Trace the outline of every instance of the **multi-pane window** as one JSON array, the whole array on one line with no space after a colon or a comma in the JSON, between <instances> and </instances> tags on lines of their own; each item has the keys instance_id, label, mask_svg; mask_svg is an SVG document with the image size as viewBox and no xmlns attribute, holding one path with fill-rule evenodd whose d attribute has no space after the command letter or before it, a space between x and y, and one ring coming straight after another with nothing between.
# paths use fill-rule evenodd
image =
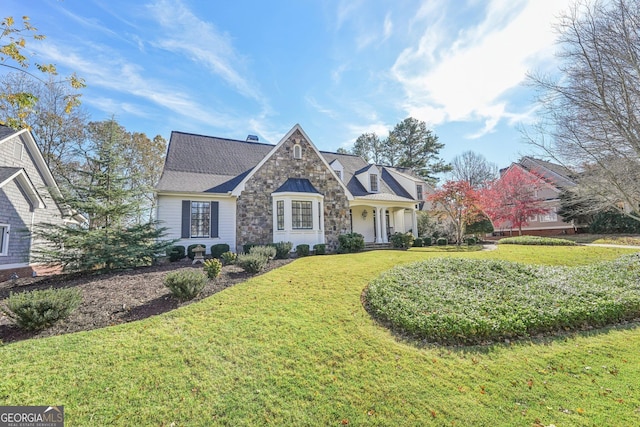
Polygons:
<instances>
[{"instance_id":1,"label":"multi-pane window","mask_svg":"<svg viewBox=\"0 0 640 427\"><path fill-rule=\"evenodd\" d=\"M7 255L8 251L8 241L9 229L8 225L6 225L2 224L1 226L0 224L0 255Z\"/></svg>"},{"instance_id":2,"label":"multi-pane window","mask_svg":"<svg viewBox=\"0 0 640 427\"><path fill-rule=\"evenodd\" d=\"M554 208L550 210L550 211L543 215L540 215L540 221L543 222L553 222L557 221L557 216L556 209Z\"/></svg>"},{"instance_id":3,"label":"multi-pane window","mask_svg":"<svg viewBox=\"0 0 640 427\"><path fill-rule=\"evenodd\" d=\"M340 170L335 170L335 172L339 179L342 180L342 171Z\"/></svg>"},{"instance_id":4,"label":"multi-pane window","mask_svg":"<svg viewBox=\"0 0 640 427\"><path fill-rule=\"evenodd\" d=\"M370 174L370 184L371 192L378 192L378 175L376 174Z\"/></svg>"},{"instance_id":5,"label":"multi-pane window","mask_svg":"<svg viewBox=\"0 0 640 427\"><path fill-rule=\"evenodd\" d=\"M312 205L312 201L292 201L292 229L313 229Z\"/></svg>"},{"instance_id":6,"label":"multi-pane window","mask_svg":"<svg viewBox=\"0 0 640 427\"><path fill-rule=\"evenodd\" d=\"M191 237L209 237L210 229L210 202L197 202L193 201L191 204Z\"/></svg>"},{"instance_id":7,"label":"multi-pane window","mask_svg":"<svg viewBox=\"0 0 640 427\"><path fill-rule=\"evenodd\" d=\"M284 201L280 200L281 201L277 201L277 230L284 230Z\"/></svg>"},{"instance_id":8,"label":"multi-pane window","mask_svg":"<svg viewBox=\"0 0 640 427\"><path fill-rule=\"evenodd\" d=\"M423 200L423 187L421 184L417 184L416 186L417 194L417 200Z\"/></svg>"}]
</instances>

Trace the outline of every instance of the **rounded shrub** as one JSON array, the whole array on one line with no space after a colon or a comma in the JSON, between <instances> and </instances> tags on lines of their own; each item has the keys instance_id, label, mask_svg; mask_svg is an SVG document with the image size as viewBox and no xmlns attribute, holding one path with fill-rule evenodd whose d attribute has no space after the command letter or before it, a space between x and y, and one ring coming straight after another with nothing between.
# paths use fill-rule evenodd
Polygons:
<instances>
[{"instance_id":1,"label":"rounded shrub","mask_svg":"<svg viewBox=\"0 0 640 427\"><path fill-rule=\"evenodd\" d=\"M174 296L183 301L192 299L198 295L205 287L208 281L206 276L200 270L190 269L182 269L180 270L171 272L166 275L163 282L166 287L168 287Z\"/></svg>"},{"instance_id":2,"label":"rounded shrub","mask_svg":"<svg viewBox=\"0 0 640 427\"><path fill-rule=\"evenodd\" d=\"M423 340L445 344L478 344L554 333L558 331L580 330L586 327L600 327L638 318L640 314L640 282L636 279L640 268L640 253L610 261L579 267L556 267L527 265L509 261L442 258L397 267L382 274L370 283L364 293L367 311L399 333Z\"/></svg>"},{"instance_id":3,"label":"rounded shrub","mask_svg":"<svg viewBox=\"0 0 640 427\"><path fill-rule=\"evenodd\" d=\"M364 236L355 232L351 232L353 233L342 234L338 236L339 242L338 253L353 253L358 252L363 250L365 245Z\"/></svg>"},{"instance_id":4,"label":"rounded shrub","mask_svg":"<svg viewBox=\"0 0 640 427\"><path fill-rule=\"evenodd\" d=\"M476 245L477 243L476 238L474 237L467 237L465 240L466 244L471 246L472 245Z\"/></svg>"},{"instance_id":5,"label":"rounded shrub","mask_svg":"<svg viewBox=\"0 0 640 427\"><path fill-rule=\"evenodd\" d=\"M326 253L326 244L315 244L313 247L314 254L317 255L325 255Z\"/></svg>"},{"instance_id":6,"label":"rounded shrub","mask_svg":"<svg viewBox=\"0 0 640 427\"><path fill-rule=\"evenodd\" d=\"M275 247L271 246L253 246L250 250L249 254L264 257L268 261L269 261L275 258L277 251Z\"/></svg>"},{"instance_id":7,"label":"rounded shrub","mask_svg":"<svg viewBox=\"0 0 640 427\"><path fill-rule=\"evenodd\" d=\"M36 290L28 292L16 293L10 293L10 295L5 301L6 309L1 310L20 327L27 330L40 330L50 326L56 322L67 317L79 306L82 299L80 290L76 288L63 288L55 289L51 288L46 290Z\"/></svg>"},{"instance_id":8,"label":"rounded shrub","mask_svg":"<svg viewBox=\"0 0 640 427\"><path fill-rule=\"evenodd\" d=\"M176 246L171 246L167 251L167 256L168 254L170 262L175 262L180 260L184 258L185 256L185 247L181 245L174 245Z\"/></svg>"},{"instance_id":9,"label":"rounded shrub","mask_svg":"<svg viewBox=\"0 0 640 427\"><path fill-rule=\"evenodd\" d=\"M413 247L423 247L423 239L421 238L416 238L413 243Z\"/></svg>"},{"instance_id":10,"label":"rounded shrub","mask_svg":"<svg viewBox=\"0 0 640 427\"><path fill-rule=\"evenodd\" d=\"M309 255L310 253L310 248L308 244L298 244L296 248L296 255L299 257L305 257Z\"/></svg>"},{"instance_id":11,"label":"rounded shrub","mask_svg":"<svg viewBox=\"0 0 640 427\"><path fill-rule=\"evenodd\" d=\"M215 258L205 260L203 266L208 278L210 279L214 279L218 277L222 269L222 262L216 258Z\"/></svg>"},{"instance_id":12,"label":"rounded shrub","mask_svg":"<svg viewBox=\"0 0 640 427\"><path fill-rule=\"evenodd\" d=\"M225 243L220 243L222 244L216 244L212 245L210 249L212 258L220 258L222 254L229 251L230 250L230 246L229 245Z\"/></svg>"},{"instance_id":13,"label":"rounded shrub","mask_svg":"<svg viewBox=\"0 0 640 427\"><path fill-rule=\"evenodd\" d=\"M431 246L432 244L432 237L428 236L429 237L424 237L422 238L423 246Z\"/></svg>"},{"instance_id":14,"label":"rounded shrub","mask_svg":"<svg viewBox=\"0 0 640 427\"><path fill-rule=\"evenodd\" d=\"M268 262L267 258L261 255L253 254L241 254L237 256L235 264L240 267L247 272L251 274L256 274L264 270Z\"/></svg>"},{"instance_id":15,"label":"rounded shrub","mask_svg":"<svg viewBox=\"0 0 640 427\"><path fill-rule=\"evenodd\" d=\"M436 240L436 245L441 246L446 246L448 243L448 239L444 237L441 237Z\"/></svg>"},{"instance_id":16,"label":"rounded shrub","mask_svg":"<svg viewBox=\"0 0 640 427\"><path fill-rule=\"evenodd\" d=\"M292 242L288 242L280 241L282 242L275 243L274 246L276 250L276 254L275 258L278 259L288 259L293 248L293 244Z\"/></svg>"},{"instance_id":17,"label":"rounded shrub","mask_svg":"<svg viewBox=\"0 0 640 427\"><path fill-rule=\"evenodd\" d=\"M497 242L500 244L507 244L530 245L535 245L558 246L574 246L578 244L573 241L565 239L558 238L554 238L535 236L516 236L501 239Z\"/></svg>"}]
</instances>

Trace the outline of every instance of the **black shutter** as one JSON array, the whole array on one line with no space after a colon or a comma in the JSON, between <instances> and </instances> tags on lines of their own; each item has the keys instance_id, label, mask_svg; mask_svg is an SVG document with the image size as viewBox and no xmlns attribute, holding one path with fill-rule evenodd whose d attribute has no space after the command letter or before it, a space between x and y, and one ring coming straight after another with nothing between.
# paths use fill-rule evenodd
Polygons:
<instances>
[{"instance_id":1,"label":"black shutter","mask_svg":"<svg viewBox=\"0 0 640 427\"><path fill-rule=\"evenodd\" d=\"M191 218L191 201L187 200L182 200L182 221L181 238L190 238L191 234L190 226Z\"/></svg>"},{"instance_id":2,"label":"black shutter","mask_svg":"<svg viewBox=\"0 0 640 427\"><path fill-rule=\"evenodd\" d=\"M219 202L215 201L210 203L210 237L219 237Z\"/></svg>"}]
</instances>

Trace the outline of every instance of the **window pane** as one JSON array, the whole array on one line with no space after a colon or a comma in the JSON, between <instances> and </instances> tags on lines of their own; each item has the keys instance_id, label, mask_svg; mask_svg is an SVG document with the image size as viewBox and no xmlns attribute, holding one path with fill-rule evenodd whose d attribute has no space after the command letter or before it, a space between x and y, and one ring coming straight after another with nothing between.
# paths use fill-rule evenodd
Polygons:
<instances>
[{"instance_id":1,"label":"window pane","mask_svg":"<svg viewBox=\"0 0 640 427\"><path fill-rule=\"evenodd\" d=\"M0 253L3 253L4 247L5 235L6 231L6 227L2 226L0 226Z\"/></svg>"},{"instance_id":2,"label":"window pane","mask_svg":"<svg viewBox=\"0 0 640 427\"><path fill-rule=\"evenodd\" d=\"M292 201L292 229L313 229L312 206L312 201Z\"/></svg>"},{"instance_id":3,"label":"window pane","mask_svg":"<svg viewBox=\"0 0 640 427\"><path fill-rule=\"evenodd\" d=\"M210 202L192 202L191 209L191 237L209 237L210 225Z\"/></svg>"},{"instance_id":4,"label":"window pane","mask_svg":"<svg viewBox=\"0 0 640 427\"><path fill-rule=\"evenodd\" d=\"M419 200L423 200L423 190L422 185L417 184L417 199Z\"/></svg>"},{"instance_id":5,"label":"window pane","mask_svg":"<svg viewBox=\"0 0 640 427\"><path fill-rule=\"evenodd\" d=\"M284 201L277 201L277 229L280 230L284 230Z\"/></svg>"},{"instance_id":6,"label":"window pane","mask_svg":"<svg viewBox=\"0 0 640 427\"><path fill-rule=\"evenodd\" d=\"M377 174L371 174L370 177L370 187L372 192L377 192L378 190L378 183Z\"/></svg>"}]
</instances>

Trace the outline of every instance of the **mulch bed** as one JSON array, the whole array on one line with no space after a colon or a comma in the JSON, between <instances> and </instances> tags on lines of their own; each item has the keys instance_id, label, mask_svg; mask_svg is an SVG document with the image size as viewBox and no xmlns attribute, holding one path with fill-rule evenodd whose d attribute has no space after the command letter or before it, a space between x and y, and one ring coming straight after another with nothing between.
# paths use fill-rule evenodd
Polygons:
<instances>
[{"instance_id":1,"label":"mulch bed","mask_svg":"<svg viewBox=\"0 0 640 427\"><path fill-rule=\"evenodd\" d=\"M80 306L67 318L42 331L25 331L16 326L9 317L0 310L0 343L5 343L95 329L138 320L166 312L202 299L248 279L254 276L235 266L224 266L219 277L209 283L198 297L189 301L181 302L172 296L168 288L163 285L163 278L168 272L183 268L195 268L202 269L202 264L192 265L189 259L177 262L98 275L84 275L78 276L60 275L31 278L21 278L0 283L0 304L11 292L15 293L40 289L68 287L76 287L81 289L83 300ZM282 266L293 260L272 260L267 266L265 272Z\"/></svg>"}]
</instances>

